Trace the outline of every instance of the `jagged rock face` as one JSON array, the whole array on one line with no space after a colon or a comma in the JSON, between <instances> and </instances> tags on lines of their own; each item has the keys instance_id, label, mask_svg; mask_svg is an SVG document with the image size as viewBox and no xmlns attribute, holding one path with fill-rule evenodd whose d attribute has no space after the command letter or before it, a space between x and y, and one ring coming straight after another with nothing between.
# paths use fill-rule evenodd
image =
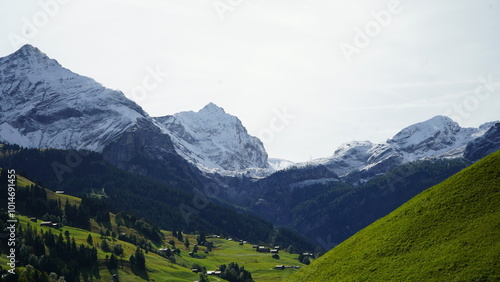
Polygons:
<instances>
[{"instance_id":1,"label":"jagged rock face","mask_svg":"<svg viewBox=\"0 0 500 282\"><path fill-rule=\"evenodd\" d=\"M221 108L211 103L197 112L182 112L169 116L154 118L157 122L172 139L177 152L186 159L205 171L214 171L223 174L225 170L231 172L239 171L251 168L268 170L269 166L267 161L268 157L261 141L257 138L249 135L239 119L236 117L228 114Z\"/></svg>"},{"instance_id":2,"label":"jagged rock face","mask_svg":"<svg viewBox=\"0 0 500 282\"><path fill-rule=\"evenodd\" d=\"M500 123L497 123L489 129L484 135L474 140L468 144L466 148L464 153L464 157L472 161L476 161L496 151L500 150Z\"/></svg>"},{"instance_id":3,"label":"jagged rock face","mask_svg":"<svg viewBox=\"0 0 500 282\"><path fill-rule=\"evenodd\" d=\"M140 119L138 122L127 130L111 143L107 145L103 151L103 155L114 164L119 167L132 162L136 155L141 154L143 158L151 160L166 154L174 153L172 144L168 136L162 134L160 130L145 119Z\"/></svg>"},{"instance_id":4,"label":"jagged rock face","mask_svg":"<svg viewBox=\"0 0 500 282\"><path fill-rule=\"evenodd\" d=\"M112 164L117 167L133 173L151 177L185 190L193 190L193 187L202 187L208 180L203 177L200 173L180 156L176 153L169 136L165 134L155 125L148 119L138 119L136 123L107 145L102 152L105 159Z\"/></svg>"},{"instance_id":5,"label":"jagged rock face","mask_svg":"<svg viewBox=\"0 0 500 282\"><path fill-rule=\"evenodd\" d=\"M34 148L85 149L100 152L110 142L136 123L138 118L147 118L147 114L137 105L125 97L123 93L105 88L92 79L75 74L64 68L58 63L30 45L25 45L20 50L9 56L0 59L0 137L1 141Z\"/></svg>"}]
</instances>

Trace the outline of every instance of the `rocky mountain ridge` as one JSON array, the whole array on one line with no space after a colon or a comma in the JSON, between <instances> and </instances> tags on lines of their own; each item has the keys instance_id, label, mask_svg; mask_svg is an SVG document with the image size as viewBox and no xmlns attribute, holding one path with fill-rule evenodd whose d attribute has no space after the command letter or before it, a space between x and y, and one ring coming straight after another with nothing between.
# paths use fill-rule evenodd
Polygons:
<instances>
[{"instance_id":1,"label":"rocky mountain ridge","mask_svg":"<svg viewBox=\"0 0 500 282\"><path fill-rule=\"evenodd\" d=\"M83 149L101 152L106 145L131 127L140 119L150 118L138 105L126 98L122 92L106 89L92 79L78 75L64 68L56 61L47 57L36 48L26 45L8 57L0 58L0 134L2 141L27 147L69 149Z\"/></svg>"},{"instance_id":2,"label":"rocky mountain ridge","mask_svg":"<svg viewBox=\"0 0 500 282\"><path fill-rule=\"evenodd\" d=\"M257 177L266 176L272 170L268 162L268 157L262 142L257 138L249 135L247 131L238 118L226 113L223 109L212 103L210 103L197 112L181 112L173 115L155 118L156 123L164 133L170 136L176 149L177 153L204 172L226 175L236 175L240 174Z\"/></svg>"},{"instance_id":3,"label":"rocky mountain ridge","mask_svg":"<svg viewBox=\"0 0 500 282\"><path fill-rule=\"evenodd\" d=\"M463 157L466 146L472 141L484 135L487 130L493 126L495 122L486 123L477 128L464 128L448 117L442 116L437 116L427 120L404 128L393 137L385 142L376 144L369 141L351 141L340 146L331 157L319 159L304 163L296 164L291 167L298 168L305 166L325 166L340 176L343 180L356 185L364 183L370 179L400 165L419 160L438 158L456 158Z\"/></svg>"}]
</instances>

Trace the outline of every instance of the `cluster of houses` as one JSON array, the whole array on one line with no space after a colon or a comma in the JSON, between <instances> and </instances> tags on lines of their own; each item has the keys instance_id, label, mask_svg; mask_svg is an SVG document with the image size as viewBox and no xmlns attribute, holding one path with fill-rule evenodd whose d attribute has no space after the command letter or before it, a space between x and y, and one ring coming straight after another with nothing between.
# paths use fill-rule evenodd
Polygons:
<instances>
[{"instance_id":1,"label":"cluster of houses","mask_svg":"<svg viewBox=\"0 0 500 282\"><path fill-rule=\"evenodd\" d=\"M253 245L253 248L255 248L257 252L266 253L278 254L280 249L280 246L276 246L272 249L268 247L256 245Z\"/></svg>"},{"instance_id":2,"label":"cluster of houses","mask_svg":"<svg viewBox=\"0 0 500 282\"><path fill-rule=\"evenodd\" d=\"M274 248L266 247L268 246L258 245L252 245L252 246L257 252L261 253L265 253L278 254L280 250L280 246L274 246ZM292 269L300 269L300 266L294 265L277 265L273 268L277 270ZM212 271L207 271L206 274L209 275L215 276L219 276L221 275L221 271L217 269L218 270ZM312 257L315 255L312 253L307 252L302 254L302 255ZM242 245L247 244L247 241L241 240L239 240L239 245ZM196 269L192 269L192 272L198 273L202 270ZM216 235L212 235L212 238L221 238L221 236ZM227 238L228 241L238 241L231 238Z\"/></svg>"}]
</instances>

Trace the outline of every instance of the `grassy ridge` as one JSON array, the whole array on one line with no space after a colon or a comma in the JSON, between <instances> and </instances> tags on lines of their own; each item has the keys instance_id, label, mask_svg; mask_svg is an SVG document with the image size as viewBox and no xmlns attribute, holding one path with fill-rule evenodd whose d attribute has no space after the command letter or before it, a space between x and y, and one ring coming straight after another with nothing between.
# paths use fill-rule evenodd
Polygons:
<instances>
[{"instance_id":1,"label":"grassy ridge","mask_svg":"<svg viewBox=\"0 0 500 282\"><path fill-rule=\"evenodd\" d=\"M419 281L500 281L500 152L497 152L435 186L418 195L395 211L364 229L320 258L309 266L290 277L289 281L398 281L406 280Z\"/></svg>"}]
</instances>

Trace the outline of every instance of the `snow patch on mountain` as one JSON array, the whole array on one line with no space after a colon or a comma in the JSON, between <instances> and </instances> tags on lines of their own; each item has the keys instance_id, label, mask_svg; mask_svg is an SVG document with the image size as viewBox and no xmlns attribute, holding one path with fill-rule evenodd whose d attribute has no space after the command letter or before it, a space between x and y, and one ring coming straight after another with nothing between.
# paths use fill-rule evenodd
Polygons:
<instances>
[{"instance_id":1,"label":"snow patch on mountain","mask_svg":"<svg viewBox=\"0 0 500 282\"><path fill-rule=\"evenodd\" d=\"M294 165L295 163L291 161L283 159L275 158L269 158L268 161L268 163L272 170L277 171L285 169Z\"/></svg>"}]
</instances>

